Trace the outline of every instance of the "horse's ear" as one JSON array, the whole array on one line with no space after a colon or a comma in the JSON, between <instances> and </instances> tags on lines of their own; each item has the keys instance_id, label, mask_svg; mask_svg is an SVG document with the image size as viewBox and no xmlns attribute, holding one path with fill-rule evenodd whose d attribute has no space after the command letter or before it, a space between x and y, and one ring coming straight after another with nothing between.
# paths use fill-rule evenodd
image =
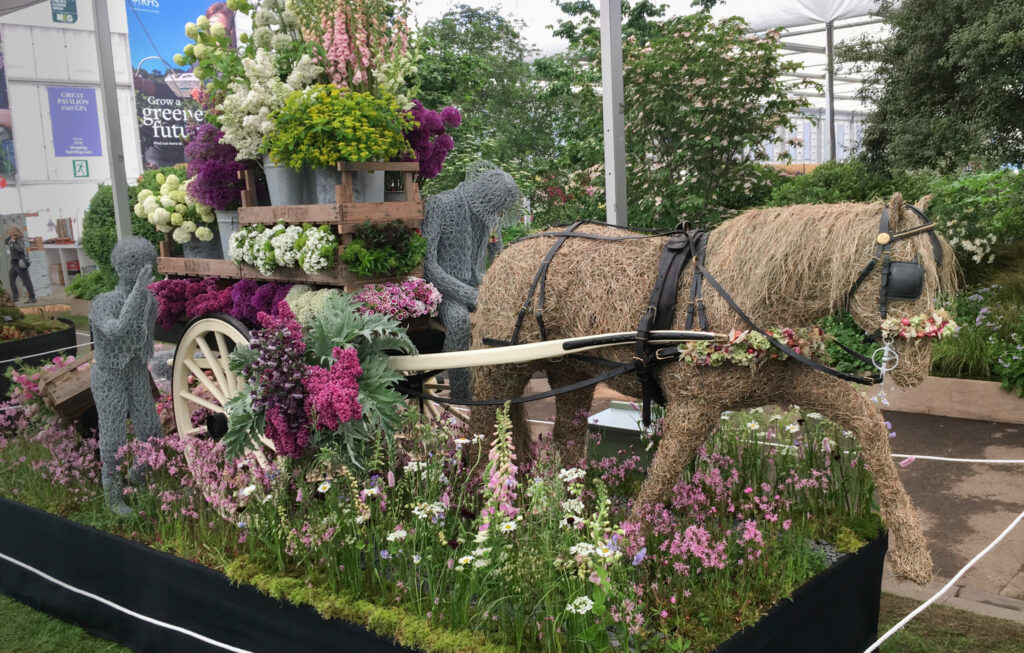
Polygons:
<instances>
[{"instance_id":1,"label":"horse's ear","mask_svg":"<svg viewBox=\"0 0 1024 653\"><path fill-rule=\"evenodd\" d=\"M934 195L928 194L919 199L915 204L916 208L923 212L926 212L927 208L930 204Z\"/></svg>"},{"instance_id":2,"label":"horse's ear","mask_svg":"<svg viewBox=\"0 0 1024 653\"><path fill-rule=\"evenodd\" d=\"M912 221L911 218L912 213L907 209L901 192L895 192L891 197L888 203L888 207L890 212L890 228L895 231L899 231L907 229Z\"/></svg>"}]
</instances>

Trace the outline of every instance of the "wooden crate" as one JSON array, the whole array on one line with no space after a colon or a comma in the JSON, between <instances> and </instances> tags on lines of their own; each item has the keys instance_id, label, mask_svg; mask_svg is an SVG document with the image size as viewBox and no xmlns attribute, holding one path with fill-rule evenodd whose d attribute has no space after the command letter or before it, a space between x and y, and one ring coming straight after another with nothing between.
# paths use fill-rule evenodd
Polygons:
<instances>
[{"instance_id":1,"label":"wooden crate","mask_svg":"<svg viewBox=\"0 0 1024 653\"><path fill-rule=\"evenodd\" d=\"M95 404L91 389L91 364L93 360L93 352L74 360L73 365L47 370L40 375L39 390L45 404L63 418L70 421L80 417ZM151 390L154 400L159 400L160 394L150 374Z\"/></svg>"}]
</instances>

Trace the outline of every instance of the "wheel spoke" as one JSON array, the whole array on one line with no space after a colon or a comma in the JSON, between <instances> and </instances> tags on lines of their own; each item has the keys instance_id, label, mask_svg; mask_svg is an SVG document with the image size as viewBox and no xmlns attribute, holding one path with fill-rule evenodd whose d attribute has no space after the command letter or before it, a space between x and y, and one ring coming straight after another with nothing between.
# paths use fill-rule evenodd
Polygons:
<instances>
[{"instance_id":1,"label":"wheel spoke","mask_svg":"<svg viewBox=\"0 0 1024 653\"><path fill-rule=\"evenodd\" d=\"M203 398L197 396L188 391L181 391L179 395L187 400L200 405L216 413L226 414L225 409L221 406L215 404Z\"/></svg>"},{"instance_id":2,"label":"wheel spoke","mask_svg":"<svg viewBox=\"0 0 1024 653\"><path fill-rule=\"evenodd\" d=\"M227 382L224 376L223 370L221 366L224 363L219 363L218 359L213 356L212 352L206 342L204 337L200 337L196 339L196 343L202 351L205 358L210 361L210 365L214 373L221 388L227 389ZM226 396L221 402L226 405Z\"/></svg>"},{"instance_id":3,"label":"wheel spoke","mask_svg":"<svg viewBox=\"0 0 1024 653\"><path fill-rule=\"evenodd\" d=\"M227 398L218 386L211 380L207 377L205 372L191 359L185 359L183 362L189 369L200 383L207 389L222 406L227 403Z\"/></svg>"},{"instance_id":4,"label":"wheel spoke","mask_svg":"<svg viewBox=\"0 0 1024 653\"><path fill-rule=\"evenodd\" d=\"M225 389L229 396L234 396L238 391L235 375L229 368L229 353L224 334L216 331L215 335L220 362L227 382Z\"/></svg>"}]
</instances>

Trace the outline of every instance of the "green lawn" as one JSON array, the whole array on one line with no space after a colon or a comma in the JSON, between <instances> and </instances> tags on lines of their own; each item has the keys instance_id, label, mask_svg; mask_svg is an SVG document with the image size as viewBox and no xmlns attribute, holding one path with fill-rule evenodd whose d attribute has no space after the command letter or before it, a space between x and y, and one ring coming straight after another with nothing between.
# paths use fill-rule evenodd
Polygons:
<instances>
[{"instance_id":1,"label":"green lawn","mask_svg":"<svg viewBox=\"0 0 1024 653\"><path fill-rule=\"evenodd\" d=\"M1020 653L1024 640L1024 625L1006 620L987 617L943 606L931 606L881 647L883 653ZM43 614L0 594L0 650L4 653L110 653L130 650L111 642L94 637L79 628ZM883 593L879 633L884 632L917 606L916 601Z\"/></svg>"},{"instance_id":2,"label":"green lawn","mask_svg":"<svg viewBox=\"0 0 1024 653\"><path fill-rule=\"evenodd\" d=\"M0 594L0 650L4 653L96 653L127 652L130 650L109 641L94 637L83 630L30 608L12 599Z\"/></svg>"}]
</instances>

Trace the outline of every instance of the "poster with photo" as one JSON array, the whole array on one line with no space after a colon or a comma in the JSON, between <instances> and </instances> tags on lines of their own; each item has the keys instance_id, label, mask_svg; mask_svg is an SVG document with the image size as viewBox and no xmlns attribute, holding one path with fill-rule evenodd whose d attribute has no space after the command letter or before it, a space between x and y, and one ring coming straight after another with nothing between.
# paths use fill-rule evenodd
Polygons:
<instances>
[{"instance_id":1,"label":"poster with photo","mask_svg":"<svg viewBox=\"0 0 1024 653\"><path fill-rule=\"evenodd\" d=\"M195 22L198 16L205 16L212 22L223 23L234 44L236 38L235 13L225 3L206 0L125 0L128 20L129 44L143 164L147 170L184 162L184 139L190 124L203 121L204 110L196 99L201 83L190 70L173 65L173 57L191 42L184 33L186 23Z\"/></svg>"}]
</instances>

